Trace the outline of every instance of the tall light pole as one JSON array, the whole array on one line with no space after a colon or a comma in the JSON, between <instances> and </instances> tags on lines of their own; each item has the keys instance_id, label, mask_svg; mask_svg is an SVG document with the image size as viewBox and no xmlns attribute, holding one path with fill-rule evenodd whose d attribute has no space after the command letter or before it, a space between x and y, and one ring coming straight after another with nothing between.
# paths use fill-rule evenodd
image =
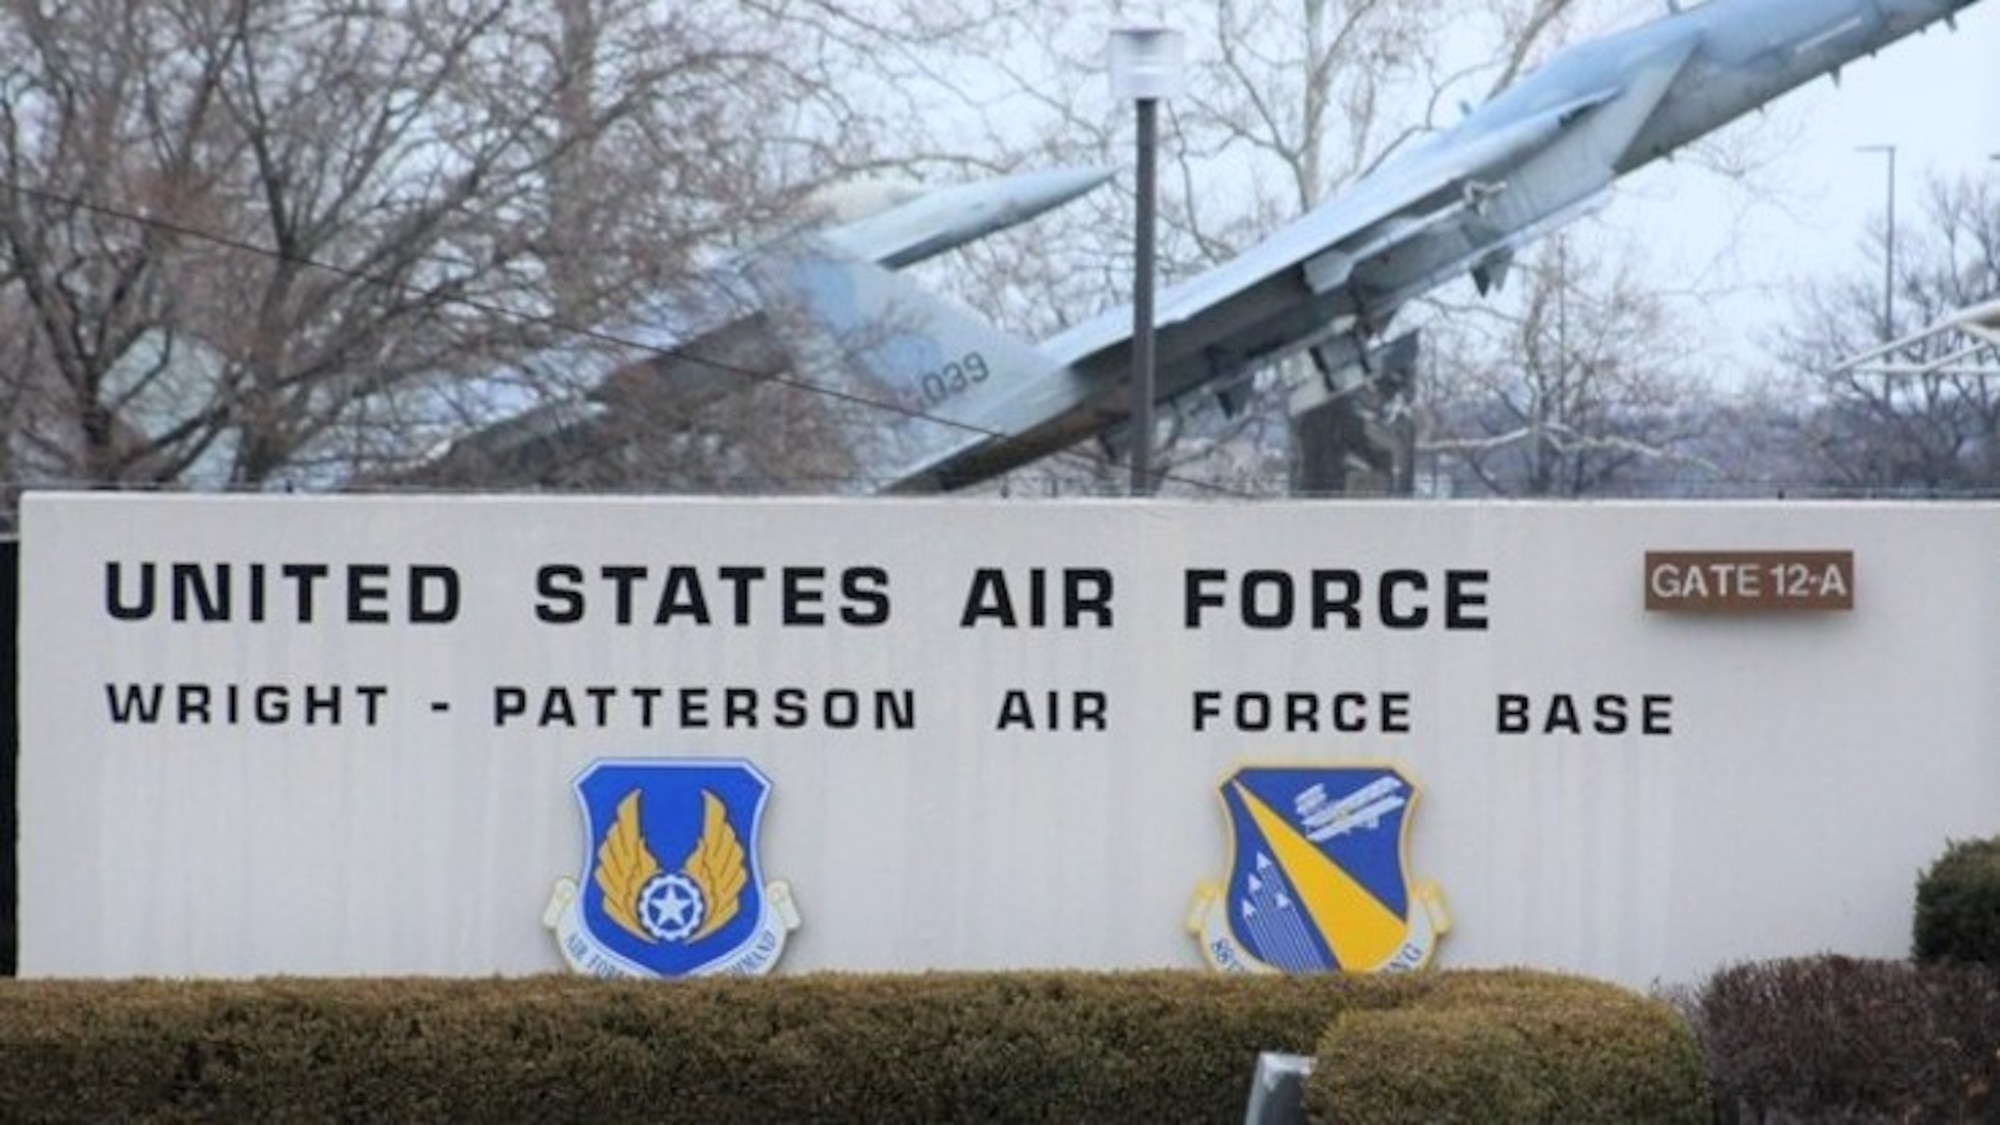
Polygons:
<instances>
[{"instance_id":1,"label":"tall light pole","mask_svg":"<svg viewBox=\"0 0 2000 1125\"><path fill-rule=\"evenodd\" d=\"M1141 26L1113 30L1108 43L1109 65L1113 97L1137 104L1137 172L1132 354L1129 421L1130 495L1149 495L1154 487L1151 463L1154 428L1155 371L1154 352L1154 305L1158 103L1178 91L1182 67L1182 40L1179 32L1156 26Z\"/></svg>"},{"instance_id":2,"label":"tall light pole","mask_svg":"<svg viewBox=\"0 0 2000 1125\"><path fill-rule=\"evenodd\" d=\"M1883 316L1883 341L1887 342L1895 338L1894 319L1894 293L1897 232L1896 228L1897 146L1893 144L1878 144L1857 147L1857 152L1886 154L1887 171L1885 249L1884 309Z\"/></svg>"}]
</instances>

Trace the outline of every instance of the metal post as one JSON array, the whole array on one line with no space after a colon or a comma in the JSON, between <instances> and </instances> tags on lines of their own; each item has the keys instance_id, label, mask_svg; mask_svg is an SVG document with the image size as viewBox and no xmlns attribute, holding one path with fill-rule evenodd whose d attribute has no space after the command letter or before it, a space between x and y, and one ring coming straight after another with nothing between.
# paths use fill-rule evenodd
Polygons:
<instances>
[{"instance_id":1,"label":"metal post","mask_svg":"<svg viewBox=\"0 0 2000 1125\"><path fill-rule=\"evenodd\" d=\"M1157 98L1137 99L1137 169L1132 362L1130 480L1128 491L1133 496L1151 495L1156 489L1151 467L1155 427L1154 406L1156 394L1154 300L1156 264L1155 230L1156 226Z\"/></svg>"},{"instance_id":2,"label":"metal post","mask_svg":"<svg viewBox=\"0 0 2000 1125\"><path fill-rule=\"evenodd\" d=\"M1113 30L1108 46L1113 96L1134 101L1137 111L1137 160L1133 300L1132 367L1128 401L1129 495L1151 495L1157 486L1152 464L1156 389L1154 292L1156 275L1157 134L1159 102L1172 95L1180 78L1181 40L1179 33L1154 26Z\"/></svg>"}]
</instances>

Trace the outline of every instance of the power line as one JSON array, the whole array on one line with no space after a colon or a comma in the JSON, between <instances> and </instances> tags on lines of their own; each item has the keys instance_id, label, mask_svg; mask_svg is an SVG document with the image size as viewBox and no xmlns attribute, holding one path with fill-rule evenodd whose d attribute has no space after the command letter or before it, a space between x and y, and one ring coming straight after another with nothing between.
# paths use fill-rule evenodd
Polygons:
<instances>
[{"instance_id":1,"label":"power line","mask_svg":"<svg viewBox=\"0 0 2000 1125\"><path fill-rule=\"evenodd\" d=\"M467 296L436 296L411 283L283 251L230 236L83 197L30 186L11 180L0 180L9 191L257 256L306 267L389 290L433 298L441 305L462 308L543 327L598 343L639 350L659 358L681 360L754 383L769 383L915 421L924 421L987 439L1006 439L1009 433L947 418L897 402L865 396L780 372L762 371L695 353L684 346L665 346L633 340L607 330L576 324L553 314L534 313ZM1247 495L1217 483L1156 472L1154 476L1199 489L1235 496ZM1115 468L1115 459L1067 448L1052 456L1076 459L1093 468Z\"/></svg>"}]
</instances>

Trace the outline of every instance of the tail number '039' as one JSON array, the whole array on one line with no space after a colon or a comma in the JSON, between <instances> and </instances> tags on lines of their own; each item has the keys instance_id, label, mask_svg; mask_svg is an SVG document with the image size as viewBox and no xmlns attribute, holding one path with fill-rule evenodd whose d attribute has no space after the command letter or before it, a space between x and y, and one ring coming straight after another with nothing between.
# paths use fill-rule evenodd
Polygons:
<instances>
[{"instance_id":1,"label":"tail number '039'","mask_svg":"<svg viewBox=\"0 0 2000 1125\"><path fill-rule=\"evenodd\" d=\"M925 372L906 388L904 397L907 405L917 409L933 407L968 391L987 380L990 375L990 368L983 353L972 351L935 369Z\"/></svg>"}]
</instances>

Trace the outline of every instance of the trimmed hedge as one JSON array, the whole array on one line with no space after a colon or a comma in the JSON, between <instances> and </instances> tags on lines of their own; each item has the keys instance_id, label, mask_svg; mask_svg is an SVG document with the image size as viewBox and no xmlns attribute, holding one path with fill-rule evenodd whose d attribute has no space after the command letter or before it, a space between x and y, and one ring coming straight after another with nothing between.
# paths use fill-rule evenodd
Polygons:
<instances>
[{"instance_id":1,"label":"trimmed hedge","mask_svg":"<svg viewBox=\"0 0 2000 1125\"><path fill-rule=\"evenodd\" d=\"M1913 924L1913 957L1920 962L1952 961L2000 966L2000 838L1949 842L1946 851L1920 876L1917 886Z\"/></svg>"},{"instance_id":2,"label":"trimmed hedge","mask_svg":"<svg viewBox=\"0 0 2000 1125\"><path fill-rule=\"evenodd\" d=\"M1645 1092L1665 1088L1700 1097L1699 1075L1683 1074L1673 1035L1657 1032L1652 1004L1612 986L1518 974L1282 978L1153 972L813 976L647 983L556 977L506 981L6 982L0 985L0 1120L359 1120L828 1121L1241 1121L1257 1053L1328 1051L1312 1093L1324 1121L1330 1092L1340 1121L1414 1120L1404 1071L1418 1069L1411 1050L1448 1049L1463 1065L1430 1064L1469 1083L1515 1068L1554 1088L1520 1096L1531 1121L1555 1114L1670 1120L1647 1109L1679 1102ZM1617 1071L1589 1085L1583 1069L1624 1065L1641 1043L1656 1049L1654 1071ZM1637 1100L1607 1100L1618 1085Z\"/></svg>"},{"instance_id":3,"label":"trimmed hedge","mask_svg":"<svg viewBox=\"0 0 2000 1125\"><path fill-rule=\"evenodd\" d=\"M1329 1017L1349 1006L1392 1002L1397 990L1343 978L1227 980L1188 972L1117 975L1049 974L693 980L668 985L561 977L481 982L422 980L90 984L11 982L0 988L0 1120L195 1120L230 1119L515 1120L546 1116L603 1121L770 1121L1239 1120L1258 1051L1309 1051Z\"/></svg>"},{"instance_id":4,"label":"trimmed hedge","mask_svg":"<svg viewBox=\"0 0 2000 1125\"><path fill-rule=\"evenodd\" d=\"M2000 983L1988 967L1976 965L1924 965L1826 955L1737 965L1718 971L1681 1001L1704 1048L1715 1087L1717 1121L1808 1120L1974 1121L2000 1119Z\"/></svg>"},{"instance_id":5,"label":"trimmed hedge","mask_svg":"<svg viewBox=\"0 0 2000 1125\"><path fill-rule=\"evenodd\" d=\"M1315 1070L1307 1084L1307 1107L1314 1120L1356 1125L1397 1122L1569 1122L1588 1121L1707 1122L1711 1107L1701 1049L1683 1019L1667 1004L1579 978L1515 972L1441 977L1438 989L1405 1008L1383 1011L1350 1010L1339 1017L1321 1040Z\"/></svg>"}]
</instances>

